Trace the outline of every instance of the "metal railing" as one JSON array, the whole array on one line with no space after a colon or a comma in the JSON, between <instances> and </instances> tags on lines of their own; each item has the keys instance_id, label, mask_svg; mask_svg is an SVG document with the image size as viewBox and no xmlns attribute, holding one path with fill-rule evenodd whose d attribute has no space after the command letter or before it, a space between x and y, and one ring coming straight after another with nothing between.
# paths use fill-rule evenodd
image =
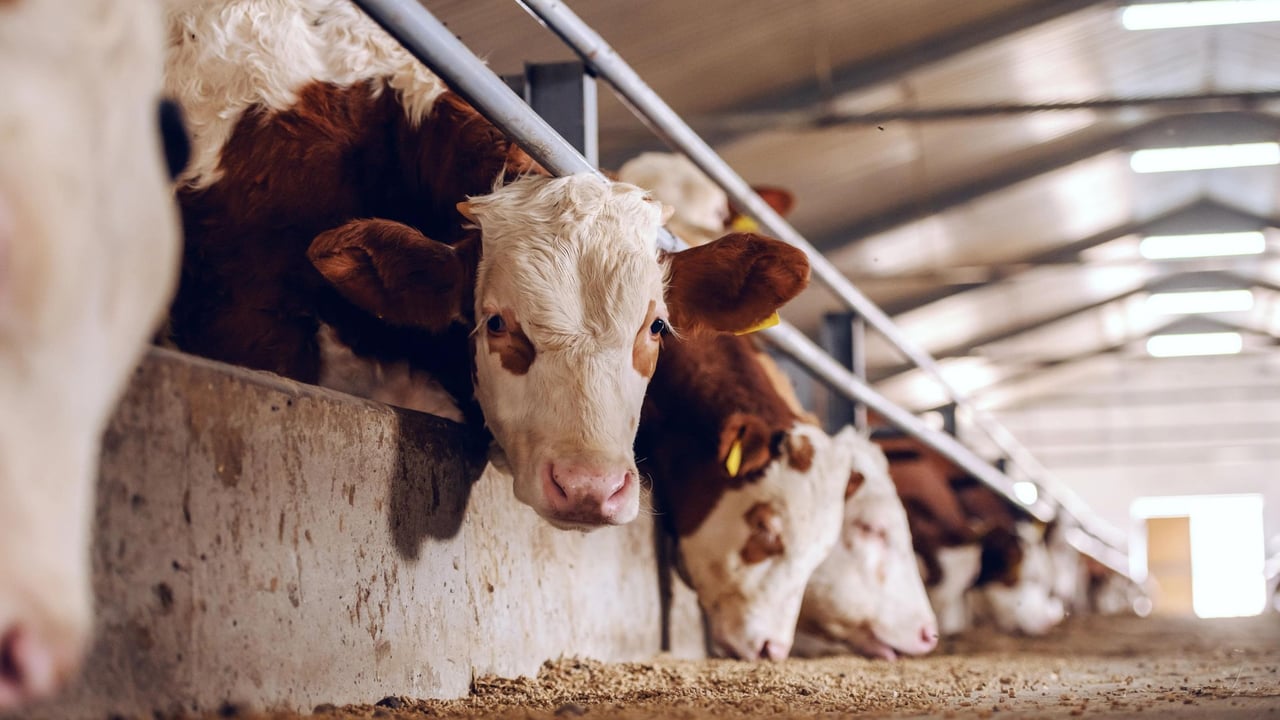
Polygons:
<instances>
[{"instance_id":1,"label":"metal railing","mask_svg":"<svg viewBox=\"0 0 1280 720\"><path fill-rule=\"evenodd\" d=\"M755 219L769 234L807 252L815 277L902 351L907 358L930 374L950 396L966 406L979 427L998 427L975 411L943 376L937 361L904 334L880 308L859 291L823 256L769 206L629 67L605 41L558 0L517 0L577 52L592 71L607 82L652 130L686 155L725 190L734 203ZM357 4L445 82L554 175L597 171L417 0L354 0ZM794 327L785 323L761 332L770 343L794 359L838 393L866 405L894 425L917 438L1036 517L1046 521L1055 517L1055 507L1042 496L1035 503L1023 503L1014 492L1011 479L952 437L931 428L914 415L893 403L845 368ZM1078 499L1062 509L1074 517L1088 535L1075 546L1127 577L1128 569L1124 553L1110 542L1119 531L1106 529ZM993 432L992 441L1024 469L1040 471L1032 477L1048 477L1034 459L1006 433ZM674 250L683 244L663 230L662 241Z\"/></svg>"}]
</instances>

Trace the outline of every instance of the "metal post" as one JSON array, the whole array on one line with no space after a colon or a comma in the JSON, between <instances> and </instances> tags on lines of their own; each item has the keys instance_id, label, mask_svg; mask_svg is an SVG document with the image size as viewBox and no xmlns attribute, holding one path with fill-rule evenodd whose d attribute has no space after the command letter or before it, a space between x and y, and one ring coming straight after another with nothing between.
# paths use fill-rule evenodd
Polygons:
<instances>
[{"instance_id":1,"label":"metal post","mask_svg":"<svg viewBox=\"0 0 1280 720\"><path fill-rule=\"evenodd\" d=\"M530 106L581 153L590 165L598 166L597 80L587 74L582 62L572 62L527 64L525 68L526 86L526 99Z\"/></svg>"},{"instance_id":2,"label":"metal post","mask_svg":"<svg viewBox=\"0 0 1280 720\"><path fill-rule=\"evenodd\" d=\"M824 314L819 331L819 343L834 361L851 370L859 377L866 377L854 371L854 353L853 326L856 315L850 312L833 312ZM856 410L859 404L842 394L833 394L828 401L826 411L826 425L829 432L835 432L845 426L856 422Z\"/></svg>"}]
</instances>

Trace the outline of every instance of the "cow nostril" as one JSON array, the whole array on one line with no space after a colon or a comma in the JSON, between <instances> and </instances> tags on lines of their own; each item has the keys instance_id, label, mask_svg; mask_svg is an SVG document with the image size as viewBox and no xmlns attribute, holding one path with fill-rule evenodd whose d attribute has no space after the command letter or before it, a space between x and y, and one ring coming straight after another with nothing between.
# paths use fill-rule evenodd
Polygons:
<instances>
[{"instance_id":1,"label":"cow nostril","mask_svg":"<svg viewBox=\"0 0 1280 720\"><path fill-rule=\"evenodd\" d=\"M921 628L920 639L925 646L931 647L938 641L938 634L936 629L931 626L925 626Z\"/></svg>"},{"instance_id":2,"label":"cow nostril","mask_svg":"<svg viewBox=\"0 0 1280 720\"><path fill-rule=\"evenodd\" d=\"M620 500L627 490L632 479L632 473L628 471L622 477L619 483L613 489L606 502L610 502Z\"/></svg>"},{"instance_id":3,"label":"cow nostril","mask_svg":"<svg viewBox=\"0 0 1280 720\"><path fill-rule=\"evenodd\" d=\"M20 628L14 627L7 631L0 639L0 685L7 685L18 689L22 686L23 670L17 656L17 646L19 642Z\"/></svg>"},{"instance_id":4,"label":"cow nostril","mask_svg":"<svg viewBox=\"0 0 1280 720\"><path fill-rule=\"evenodd\" d=\"M13 625L0 636L0 709L8 703L43 696L53 690L56 683L57 670L51 649L42 644L37 637L21 625Z\"/></svg>"},{"instance_id":5,"label":"cow nostril","mask_svg":"<svg viewBox=\"0 0 1280 720\"><path fill-rule=\"evenodd\" d=\"M772 648L770 643L767 639L762 645L758 655L759 659L773 659L772 652Z\"/></svg>"},{"instance_id":6,"label":"cow nostril","mask_svg":"<svg viewBox=\"0 0 1280 720\"><path fill-rule=\"evenodd\" d=\"M548 489L555 494L554 500L567 500L568 497L566 491L557 479L555 468L553 467L549 469L548 478Z\"/></svg>"}]
</instances>

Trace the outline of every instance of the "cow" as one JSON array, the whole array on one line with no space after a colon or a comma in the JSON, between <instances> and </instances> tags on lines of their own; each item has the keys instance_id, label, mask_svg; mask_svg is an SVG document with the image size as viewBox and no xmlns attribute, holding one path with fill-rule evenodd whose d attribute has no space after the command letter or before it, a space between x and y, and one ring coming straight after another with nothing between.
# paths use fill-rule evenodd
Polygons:
<instances>
[{"instance_id":1,"label":"cow","mask_svg":"<svg viewBox=\"0 0 1280 720\"><path fill-rule=\"evenodd\" d=\"M663 205L638 187L589 174L550 178L521 150L347 0L201 0L172 15L166 85L190 116L195 148L179 194L187 240L182 279L171 315L172 340L184 350L310 382L326 379L322 339L370 363L404 363L437 379L474 423L483 422L495 439L492 462L513 475L514 495L557 527L581 530L628 522L638 514L640 485L632 450L641 402L664 338L674 332L739 331L757 324L805 287L809 265L801 250L751 233L733 233L689 252L659 254L656 233L668 215Z\"/></svg>"},{"instance_id":2,"label":"cow","mask_svg":"<svg viewBox=\"0 0 1280 720\"><path fill-rule=\"evenodd\" d=\"M91 636L90 527L101 437L113 409L160 318L177 278L179 247L178 223L166 169L165 146L180 154L184 142L176 114L160 107L163 42L161 7L153 0L0 1L0 291L0 713L52 692L76 671Z\"/></svg>"},{"instance_id":3,"label":"cow","mask_svg":"<svg viewBox=\"0 0 1280 720\"><path fill-rule=\"evenodd\" d=\"M1045 633L1064 618L1063 602L1052 594L1052 564L1043 538L1044 528L1026 512L915 439L906 436L879 439L890 461L890 471L906 505L927 586L944 635L962 631L974 618L993 622L1001 631L1037 635Z\"/></svg>"},{"instance_id":4,"label":"cow","mask_svg":"<svg viewBox=\"0 0 1280 720\"><path fill-rule=\"evenodd\" d=\"M673 153L645 152L624 163L617 171L617 179L650 190L656 199L675 209L667 228L693 247L715 240L727 231L755 231L755 224L732 207L725 192L683 155ZM780 215L787 215L796 204L791 191L771 186L754 186L753 190Z\"/></svg>"},{"instance_id":5,"label":"cow","mask_svg":"<svg viewBox=\"0 0 1280 720\"><path fill-rule=\"evenodd\" d=\"M706 615L715 651L746 659L782 659L788 655L807 581L838 540L843 509L842 497L852 472L852 445L845 436L832 437L803 419L761 364L763 353L749 337L692 334L668 339L644 403L636 447L641 470L650 477L663 530L675 538L677 570L694 590Z\"/></svg>"},{"instance_id":6,"label":"cow","mask_svg":"<svg viewBox=\"0 0 1280 720\"><path fill-rule=\"evenodd\" d=\"M845 492L843 525L840 540L812 576L804 594L794 652L802 656L818 656L853 651L866 656L893 660L900 654L922 656L935 648L938 641L937 622L916 563L906 512L889 475L888 461L879 447L860 434L841 433L836 436L854 449L853 474Z\"/></svg>"}]
</instances>

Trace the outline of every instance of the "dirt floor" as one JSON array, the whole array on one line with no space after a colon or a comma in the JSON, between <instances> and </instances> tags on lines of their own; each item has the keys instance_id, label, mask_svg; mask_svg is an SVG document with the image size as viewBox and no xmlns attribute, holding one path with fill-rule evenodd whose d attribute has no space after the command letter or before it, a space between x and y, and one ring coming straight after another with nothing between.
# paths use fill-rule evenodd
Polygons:
<instances>
[{"instance_id":1,"label":"dirt floor","mask_svg":"<svg viewBox=\"0 0 1280 720\"><path fill-rule=\"evenodd\" d=\"M1207 621L1188 619L1074 618L1046 638L1029 639L974 632L945 642L938 655L893 663L847 658L760 663L659 659L645 663L609 664L571 658L547 663L536 678L475 680L472 697L454 701L423 701L391 697L374 706L319 707L311 718L367 718L417 720L424 718L785 718L838 717L946 718L979 717L1039 718L1078 717L1139 718L1280 718L1280 616L1272 614L1256 618ZM294 720L296 714L254 715L255 720Z\"/></svg>"}]
</instances>

